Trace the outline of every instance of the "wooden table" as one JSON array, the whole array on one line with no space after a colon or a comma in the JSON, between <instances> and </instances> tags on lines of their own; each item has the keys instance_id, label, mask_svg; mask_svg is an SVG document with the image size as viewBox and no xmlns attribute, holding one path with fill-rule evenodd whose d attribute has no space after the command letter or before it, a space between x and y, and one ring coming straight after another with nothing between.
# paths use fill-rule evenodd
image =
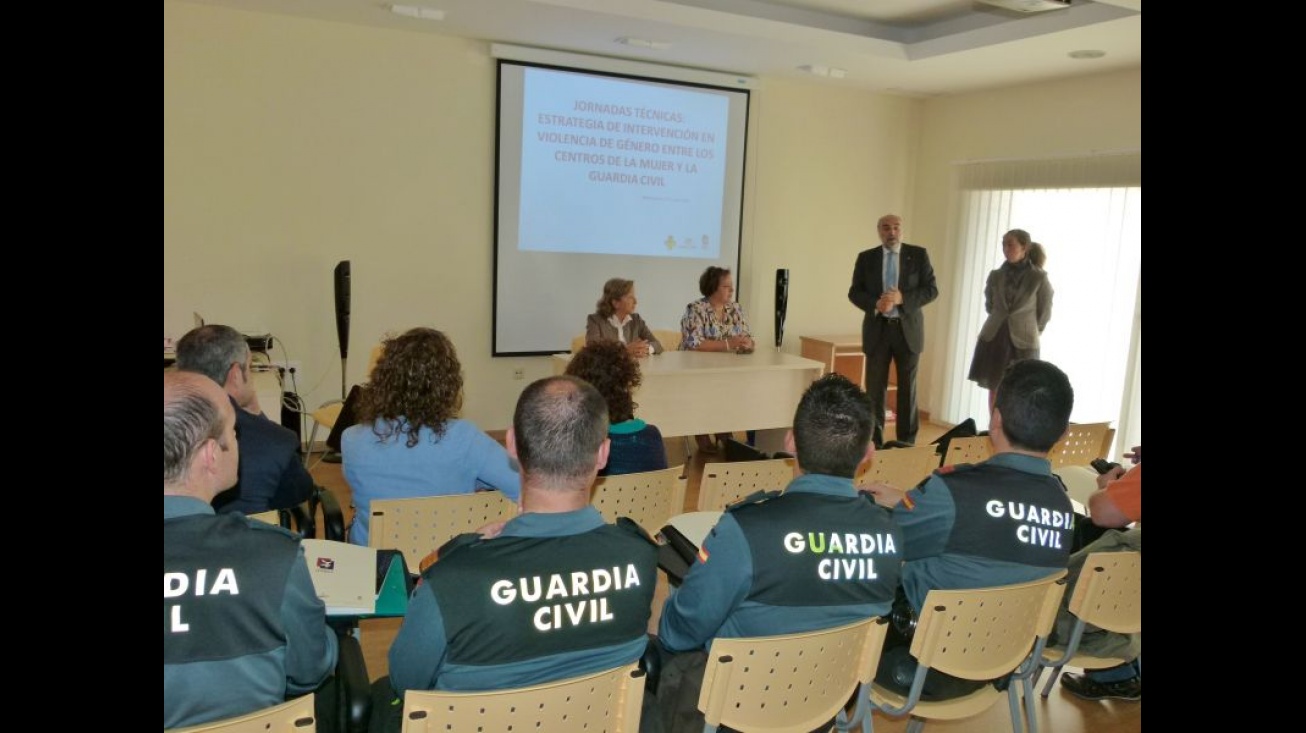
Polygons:
<instances>
[{"instance_id":1,"label":"wooden table","mask_svg":"<svg viewBox=\"0 0 1306 733\"><path fill-rule=\"evenodd\" d=\"M825 364L827 373L836 372L843 375L865 390L865 356L862 350L861 334L833 335L800 336L802 357L816 360ZM888 376L888 388L886 392L886 405L890 410L896 403L896 369L891 367Z\"/></svg>"},{"instance_id":2,"label":"wooden table","mask_svg":"<svg viewBox=\"0 0 1306 733\"><path fill-rule=\"evenodd\" d=\"M636 415L650 424L656 425L665 437L790 427L797 404L804 390L824 373L824 365L820 362L765 348L746 355L724 352L669 351L639 360L643 383L634 396L637 403ZM555 375L563 373L570 359L570 353L552 356Z\"/></svg>"}]
</instances>

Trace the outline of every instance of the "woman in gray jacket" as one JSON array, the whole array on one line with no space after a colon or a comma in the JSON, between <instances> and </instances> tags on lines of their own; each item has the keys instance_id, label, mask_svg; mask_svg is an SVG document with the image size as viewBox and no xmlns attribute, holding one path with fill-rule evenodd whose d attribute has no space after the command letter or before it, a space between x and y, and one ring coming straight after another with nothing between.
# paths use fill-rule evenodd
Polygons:
<instances>
[{"instance_id":1,"label":"woman in gray jacket","mask_svg":"<svg viewBox=\"0 0 1306 733\"><path fill-rule=\"evenodd\" d=\"M985 308L988 316L981 329L967 378L989 391L989 406L992 411L997 388L1008 365L1020 359L1040 357L1040 335L1051 318L1053 289L1043 268L1046 257L1042 244L1031 242L1029 232L1014 228L1003 236L1002 247L1006 261L997 269L990 272L985 287Z\"/></svg>"}]
</instances>

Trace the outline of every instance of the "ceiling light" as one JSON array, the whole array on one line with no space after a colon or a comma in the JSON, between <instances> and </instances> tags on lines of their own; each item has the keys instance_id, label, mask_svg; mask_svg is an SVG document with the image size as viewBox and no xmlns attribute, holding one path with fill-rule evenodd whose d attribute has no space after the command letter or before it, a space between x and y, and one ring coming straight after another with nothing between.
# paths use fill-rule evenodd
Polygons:
<instances>
[{"instance_id":1,"label":"ceiling light","mask_svg":"<svg viewBox=\"0 0 1306 733\"><path fill-rule=\"evenodd\" d=\"M418 19L434 21L442 21L445 16L445 11L421 6L393 4L388 7L392 13L399 15Z\"/></svg>"},{"instance_id":2,"label":"ceiling light","mask_svg":"<svg viewBox=\"0 0 1306 733\"><path fill-rule=\"evenodd\" d=\"M847 77L847 70L842 68L834 67L830 67L823 65L810 64L797 67L799 70L815 76L828 77L841 79Z\"/></svg>"},{"instance_id":3,"label":"ceiling light","mask_svg":"<svg viewBox=\"0 0 1306 733\"><path fill-rule=\"evenodd\" d=\"M620 44L657 50L664 50L671 47L671 42L647 39L635 37L620 37L614 40Z\"/></svg>"},{"instance_id":4,"label":"ceiling light","mask_svg":"<svg viewBox=\"0 0 1306 733\"><path fill-rule=\"evenodd\" d=\"M1069 58L1076 59L1096 59L1104 57L1106 54L1103 50L1088 49L1083 50L1077 50L1068 53Z\"/></svg>"},{"instance_id":5,"label":"ceiling light","mask_svg":"<svg viewBox=\"0 0 1306 733\"><path fill-rule=\"evenodd\" d=\"M977 0L981 3L1021 13L1034 13L1069 8L1071 0Z\"/></svg>"}]
</instances>

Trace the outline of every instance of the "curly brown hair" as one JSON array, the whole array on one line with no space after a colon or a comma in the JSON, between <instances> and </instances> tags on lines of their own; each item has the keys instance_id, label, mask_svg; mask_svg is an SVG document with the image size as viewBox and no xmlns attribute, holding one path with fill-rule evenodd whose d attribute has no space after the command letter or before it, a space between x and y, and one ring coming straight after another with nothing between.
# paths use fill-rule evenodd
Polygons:
<instances>
[{"instance_id":1,"label":"curly brown hair","mask_svg":"<svg viewBox=\"0 0 1306 733\"><path fill-rule=\"evenodd\" d=\"M358 422L373 423L373 431L384 441L399 434L405 434L407 447L416 446L422 427L430 428L437 436L442 436L447 422L456 416L462 405L463 376L455 348L446 335L435 329L419 327L384 341L382 352L371 374L371 381L362 392L358 408Z\"/></svg>"},{"instance_id":2,"label":"curly brown hair","mask_svg":"<svg viewBox=\"0 0 1306 733\"><path fill-rule=\"evenodd\" d=\"M594 386L607 402L610 423L614 424L632 419L638 405L633 400L632 392L641 384L641 375L638 363L627 350L626 345L618 341L607 340L588 344L571 358L565 373L583 380Z\"/></svg>"}]
</instances>

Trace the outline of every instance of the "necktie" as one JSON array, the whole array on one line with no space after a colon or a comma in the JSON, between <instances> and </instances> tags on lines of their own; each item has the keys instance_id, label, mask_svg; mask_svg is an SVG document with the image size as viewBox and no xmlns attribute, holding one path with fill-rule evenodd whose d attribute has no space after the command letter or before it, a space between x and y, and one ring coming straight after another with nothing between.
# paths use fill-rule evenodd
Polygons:
<instances>
[{"instance_id":1,"label":"necktie","mask_svg":"<svg viewBox=\"0 0 1306 733\"><path fill-rule=\"evenodd\" d=\"M885 283L886 289L896 288L898 283L898 253L892 250L887 250L888 257L885 275Z\"/></svg>"}]
</instances>

